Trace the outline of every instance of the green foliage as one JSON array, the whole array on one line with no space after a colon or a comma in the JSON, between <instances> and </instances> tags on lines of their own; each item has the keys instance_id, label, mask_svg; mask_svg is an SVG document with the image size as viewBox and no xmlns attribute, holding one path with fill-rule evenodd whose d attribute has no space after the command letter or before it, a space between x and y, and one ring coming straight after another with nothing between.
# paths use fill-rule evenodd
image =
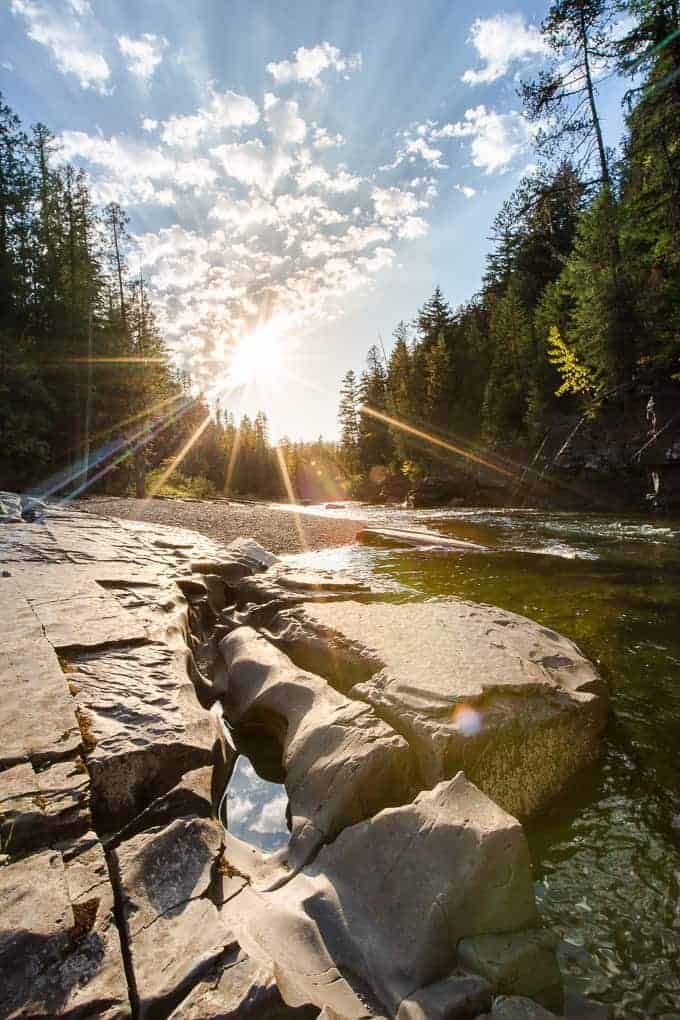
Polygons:
<instances>
[{"instance_id":1,"label":"green foliage","mask_svg":"<svg viewBox=\"0 0 680 1020\"><path fill-rule=\"evenodd\" d=\"M177 470L171 473L165 482L159 487L159 483L163 477L171 461L165 461L157 468L150 472L147 478L147 484L150 491L159 496L178 497L189 497L201 499L209 499L218 495L216 488L211 480L202 475L188 476Z\"/></svg>"}]
</instances>

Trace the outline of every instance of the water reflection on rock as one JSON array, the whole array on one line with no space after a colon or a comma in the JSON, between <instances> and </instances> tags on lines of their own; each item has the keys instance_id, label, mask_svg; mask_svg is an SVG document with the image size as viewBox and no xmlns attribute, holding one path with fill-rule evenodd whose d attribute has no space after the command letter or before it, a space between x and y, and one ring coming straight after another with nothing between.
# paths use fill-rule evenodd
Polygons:
<instances>
[{"instance_id":1,"label":"water reflection on rock","mask_svg":"<svg viewBox=\"0 0 680 1020\"><path fill-rule=\"evenodd\" d=\"M226 800L226 818L229 831L235 836L268 852L276 850L287 843L289 834L286 822L286 811L288 800L285 789L281 784L272 783L260 778L247 758L240 756L237 760L230 782Z\"/></svg>"}]
</instances>

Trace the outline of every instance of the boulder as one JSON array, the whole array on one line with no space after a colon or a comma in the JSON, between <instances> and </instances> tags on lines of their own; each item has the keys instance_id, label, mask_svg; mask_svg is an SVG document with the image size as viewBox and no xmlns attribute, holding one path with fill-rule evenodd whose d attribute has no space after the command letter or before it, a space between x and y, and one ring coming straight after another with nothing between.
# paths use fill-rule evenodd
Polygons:
<instances>
[{"instance_id":1,"label":"boulder","mask_svg":"<svg viewBox=\"0 0 680 1020\"><path fill-rule=\"evenodd\" d=\"M242 922L241 943L273 961L281 992L291 1004L306 1001L351 1017L365 1016L367 1003L374 1012L395 1016L404 1001L451 975L459 965L456 948L461 939L485 934L517 932L537 925L529 852L520 825L460 775L418 795L410 804L383 810L368 820L345 829L332 844L324 847L304 870L275 891L258 894L260 906L252 906ZM470 982L461 975L439 992L459 1000L476 988L481 997L484 982ZM227 906L227 912L238 908L238 898Z\"/></svg>"},{"instance_id":2,"label":"boulder","mask_svg":"<svg viewBox=\"0 0 680 1020\"><path fill-rule=\"evenodd\" d=\"M407 743L377 716L369 706L348 700L318 677L301 670L253 629L241 626L219 644L227 671L216 678L216 690L222 699L228 722L238 730L262 730L277 744L290 804L291 834L287 856L290 867L299 867L324 843L334 839L342 829L368 817L385 806L408 800L412 791L411 761Z\"/></svg>"},{"instance_id":3,"label":"boulder","mask_svg":"<svg viewBox=\"0 0 680 1020\"><path fill-rule=\"evenodd\" d=\"M332 604L306 603L303 609L283 610L264 632L297 662L326 676L334 685L371 705L409 744L417 760L423 785L430 786L462 768L468 777L509 812L524 819L539 809L560 791L577 770L595 758L608 710L606 687L596 671L571 641L525 618L503 610L458 599L435 599L420 603L338 601Z\"/></svg>"},{"instance_id":4,"label":"boulder","mask_svg":"<svg viewBox=\"0 0 680 1020\"><path fill-rule=\"evenodd\" d=\"M528 932L503 934L485 934L465 938L458 944L458 958L463 966L485 978L496 994L526 996L559 1013L563 1005L563 992L561 978L556 956L558 940L555 934L545 929Z\"/></svg>"}]
</instances>

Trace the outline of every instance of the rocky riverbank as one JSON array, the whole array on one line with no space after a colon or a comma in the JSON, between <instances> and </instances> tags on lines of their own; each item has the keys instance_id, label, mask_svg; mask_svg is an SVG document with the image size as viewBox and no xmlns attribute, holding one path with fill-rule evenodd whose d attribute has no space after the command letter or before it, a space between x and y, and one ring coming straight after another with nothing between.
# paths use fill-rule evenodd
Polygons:
<instances>
[{"instance_id":1,"label":"rocky riverbank","mask_svg":"<svg viewBox=\"0 0 680 1020\"><path fill-rule=\"evenodd\" d=\"M0 754L0 821L5 865L0 868L0 1017L145 1018L173 1020L396 1017L400 1020L493 1017L607 1016L596 1005L564 998L552 933L539 926L526 841L518 819L538 810L596 752L607 709L606 690L595 670L570 641L517 615L454 599L399 603L345 576L295 571L250 539L220 545L193 532L57 509L7 495L0 530L0 588L7 654L1 667L3 744ZM239 754L247 754L258 772L284 785L288 801L289 844L269 855L232 835L223 796Z\"/></svg>"}]
</instances>

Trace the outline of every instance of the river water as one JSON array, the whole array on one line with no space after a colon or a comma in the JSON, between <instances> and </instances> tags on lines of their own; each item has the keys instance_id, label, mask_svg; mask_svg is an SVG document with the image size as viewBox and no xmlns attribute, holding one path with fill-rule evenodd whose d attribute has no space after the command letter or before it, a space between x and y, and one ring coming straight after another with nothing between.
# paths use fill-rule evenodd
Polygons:
<instances>
[{"instance_id":1,"label":"river water","mask_svg":"<svg viewBox=\"0 0 680 1020\"><path fill-rule=\"evenodd\" d=\"M405 510L349 506L342 509L305 508L300 511L365 519L375 525L427 529L488 546L488 552L459 554L432 550L372 548L358 545L287 558L299 564L345 570L382 588L407 590L424 596L453 595L489 603L523 614L565 634L597 665L611 688L612 713L599 762L578 777L551 809L526 827L534 864L537 895L543 916L561 938L560 962L567 986L612 1005L618 1018L680 1018L680 521L511 509Z\"/></svg>"}]
</instances>

